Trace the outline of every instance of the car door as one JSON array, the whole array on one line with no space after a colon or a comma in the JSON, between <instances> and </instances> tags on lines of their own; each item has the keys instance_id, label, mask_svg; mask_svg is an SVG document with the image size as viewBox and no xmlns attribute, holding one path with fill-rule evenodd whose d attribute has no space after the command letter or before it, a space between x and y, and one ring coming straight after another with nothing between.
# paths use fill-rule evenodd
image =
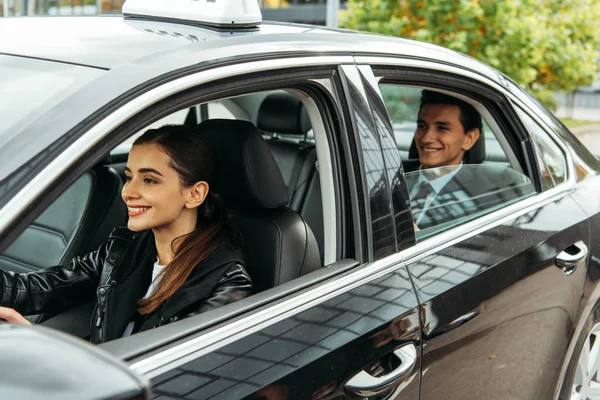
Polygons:
<instances>
[{"instance_id":1,"label":"car door","mask_svg":"<svg viewBox=\"0 0 600 400\"><path fill-rule=\"evenodd\" d=\"M443 91L477 104L485 119L497 142L485 142L489 157L495 145L507 151L503 161L486 161L477 167L487 169L510 165L530 177L531 195L513 198L505 189L497 192L509 201L476 216L465 215L453 225L447 224L434 233L414 232L418 243L402 252L419 298L423 336L421 399L464 399L549 398L553 395L580 306L586 274L590 229L587 215L570 195L574 185L573 170L560 139L549 135L544 137L564 162L562 173L551 187L543 186L543 177L548 174L536 162L536 140L525 128L507 100L508 94L490 80L478 74L427 62L358 57L356 62L374 65L371 76L367 67L362 67L364 78L376 93L385 85L393 88L405 85L415 88ZM394 137L394 121L388 121L387 132L381 137ZM374 112L382 115L385 111L380 109ZM476 185L486 182L471 181ZM401 144L391 143L390 148ZM381 102L374 107L384 107Z\"/></svg>"},{"instance_id":2,"label":"car door","mask_svg":"<svg viewBox=\"0 0 600 400\"><path fill-rule=\"evenodd\" d=\"M134 371L151 378L154 398L203 399L299 399L385 398L394 393L418 399L420 371L420 331L417 296L394 240L394 225L382 155L368 103L360 89L348 91L347 71L356 72L354 65L349 63L316 80L311 80L311 88L303 87L317 106L311 113L319 112L324 127L314 132L318 150L323 130L327 131L333 165L319 158L318 168L320 176L335 176L336 198L339 215L337 228L326 225L326 245L339 242L343 257L320 270L238 302L170 325L101 345L104 349L127 360ZM222 323L182 338L182 331L196 329L204 323L210 324L211 318ZM296 78L291 82L298 87L300 80ZM178 340L168 340L173 335L179 336ZM365 137L370 147L363 146Z\"/></svg>"}]
</instances>

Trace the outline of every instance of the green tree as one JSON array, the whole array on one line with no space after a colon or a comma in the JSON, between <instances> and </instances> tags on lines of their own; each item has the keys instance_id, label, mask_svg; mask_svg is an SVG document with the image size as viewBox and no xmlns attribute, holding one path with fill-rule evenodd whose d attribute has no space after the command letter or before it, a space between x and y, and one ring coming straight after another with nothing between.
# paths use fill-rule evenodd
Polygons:
<instances>
[{"instance_id":1,"label":"green tree","mask_svg":"<svg viewBox=\"0 0 600 400\"><path fill-rule=\"evenodd\" d=\"M552 91L570 92L581 86L590 84L596 77L597 60L600 41L600 0L348 0L348 9L342 12L340 20L344 27L413 39L440 45L469 55L493 66L520 84L551 108L555 107Z\"/></svg>"}]
</instances>

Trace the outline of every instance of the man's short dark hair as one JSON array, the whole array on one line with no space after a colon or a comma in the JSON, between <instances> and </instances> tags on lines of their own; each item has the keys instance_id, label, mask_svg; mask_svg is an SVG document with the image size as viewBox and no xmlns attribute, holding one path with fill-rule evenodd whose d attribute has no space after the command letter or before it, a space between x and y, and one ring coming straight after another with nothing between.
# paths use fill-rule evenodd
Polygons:
<instances>
[{"instance_id":1,"label":"man's short dark hair","mask_svg":"<svg viewBox=\"0 0 600 400\"><path fill-rule=\"evenodd\" d=\"M475 128L479 129L480 133L483 133L482 119L478 111L470 104L464 101L449 95L442 93L423 89L420 102L419 114L425 105L441 104L458 106L460 110L460 121L463 127L465 134Z\"/></svg>"}]
</instances>

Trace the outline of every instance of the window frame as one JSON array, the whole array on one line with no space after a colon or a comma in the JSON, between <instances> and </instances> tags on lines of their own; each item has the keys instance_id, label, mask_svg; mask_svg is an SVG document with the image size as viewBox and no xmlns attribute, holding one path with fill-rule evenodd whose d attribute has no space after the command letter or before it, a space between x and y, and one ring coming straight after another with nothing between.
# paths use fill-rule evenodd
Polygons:
<instances>
[{"instance_id":1,"label":"window frame","mask_svg":"<svg viewBox=\"0 0 600 400\"><path fill-rule=\"evenodd\" d=\"M507 89L507 85L500 74L490 76L452 64L430 59L398 56L367 55L354 56L358 65L365 65L373 71L374 78L371 84L376 86L387 70L397 76L403 76L403 80L398 79L395 83L422 86L423 80L415 82L415 78L425 75L429 77L427 87L434 80L438 83L437 88L441 87L456 92L468 85L478 88L477 95L471 97L477 98L486 93L493 93L500 99L497 107L501 112L500 118L508 120L509 126L502 129L503 132L513 132L520 140L517 147L521 150L527 173L535 185L537 193L533 195L458 226L436 234L423 240L411 247L400 252L405 260L422 256L442 246L446 246L486 230L515 215L520 215L527 211L566 195L568 190L575 182L572 178L574 171L571 156L567 152L568 185L562 185L545 192L541 191L540 175L528 132L524 129L513 107L513 102L523 106L523 102ZM565 146L559 141L564 151Z\"/></svg>"},{"instance_id":2,"label":"window frame","mask_svg":"<svg viewBox=\"0 0 600 400\"><path fill-rule=\"evenodd\" d=\"M492 119L486 122L494 124L494 134L497 138L496 133L501 134L508 143L514 155L507 154L509 161L512 156L516 157L522 172L529 177L534 184L537 192L541 189L537 164L531 164L532 156L535 156L532 146L528 141L528 133L520 123L518 116L511 105L505 91L495 88L486 82L452 72L421 67L417 68L406 66L402 67L385 65L375 65L371 63L374 74L379 83L386 83L416 87L428 88L470 99L472 103L478 104L485 108L486 114Z\"/></svg>"},{"instance_id":3,"label":"window frame","mask_svg":"<svg viewBox=\"0 0 600 400\"><path fill-rule=\"evenodd\" d=\"M487 116L492 119L487 121L494 134L499 142L504 141L510 145L511 154L505 154L514 170L512 158L517 158L519 167L517 171L527 176L530 180L536 193L529 197L533 197L542 192L541 175L536 161L532 164L533 147L528 137L528 133L520 123L517 115L504 91L494 88L486 82L459 75L455 72L449 72L423 68L383 65L370 62L377 85L386 84L430 89L454 95L460 98L467 99L472 104L477 104L480 112L482 106L486 112L481 114ZM477 221L489 214L494 214L498 211L513 204L517 204L525 199L520 199L502 207L496 208L473 219L473 221ZM418 243L437 237L442 231L434 231L419 239ZM459 225L446 228L451 230ZM503 138L498 138L499 134Z\"/></svg>"},{"instance_id":4,"label":"window frame","mask_svg":"<svg viewBox=\"0 0 600 400\"><path fill-rule=\"evenodd\" d=\"M543 177L542 167L549 171L551 171L542 153L539 148L540 144L536 142L535 134L530 131L527 127L527 123L522 119L521 113L530 119L541 130L541 134L545 134L552 144L554 144L560 155L563 156L565 175L562 182L556 183L554 176L550 175L551 178L554 184L551 188L544 188L543 191L545 191L564 184L568 181L568 170L569 170L567 153L566 149L557 142L556 138L550 133L550 129L547 125L538 123L536 119L531 114L521 107L514 105L520 120L530 136L532 141L537 163L540 170L540 178ZM539 165L540 161L544 166Z\"/></svg>"},{"instance_id":5,"label":"window frame","mask_svg":"<svg viewBox=\"0 0 600 400\"><path fill-rule=\"evenodd\" d=\"M576 183L573 177L575 173L570 153L567 153L567 171L569 178L565 184L536 194L480 217L427 238L406 249L400 251L398 255L408 264L435 253L455 244L476 236L548 204L569 196ZM371 85L377 88L377 81L382 75L377 72L383 69L402 69L403 73L410 74L415 70L428 72L432 74L444 73L453 75L456 80L469 80L501 94L504 101L503 109L507 109L510 115L516 117L514 103L524 108L526 103L510 91L501 74L493 75L486 75L474 70L466 69L458 65L420 57L402 56L384 56L367 54L354 56L358 64L366 66L375 72ZM525 141L529 140L528 132L523 129L519 120L515 118L517 122L515 126ZM529 153L526 158L528 162L535 159L534 153ZM565 151L565 146L559 141L561 148ZM533 164L536 174L538 165ZM529 144L524 149L531 149ZM384 109L378 112L388 112ZM540 118L535 118L538 123Z\"/></svg>"}]
</instances>

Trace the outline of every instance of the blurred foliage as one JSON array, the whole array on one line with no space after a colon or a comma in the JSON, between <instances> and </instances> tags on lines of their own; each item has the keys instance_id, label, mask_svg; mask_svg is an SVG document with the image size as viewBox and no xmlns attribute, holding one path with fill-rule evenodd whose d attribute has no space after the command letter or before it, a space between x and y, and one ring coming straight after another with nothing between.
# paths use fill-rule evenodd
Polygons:
<instances>
[{"instance_id":1,"label":"blurred foliage","mask_svg":"<svg viewBox=\"0 0 600 400\"><path fill-rule=\"evenodd\" d=\"M390 118L393 121L416 121L419 109L421 93L421 89L403 86L388 85L384 84L379 86L383 98Z\"/></svg>"},{"instance_id":2,"label":"blurred foliage","mask_svg":"<svg viewBox=\"0 0 600 400\"><path fill-rule=\"evenodd\" d=\"M596 77L597 59L600 46L600 0L370 0L348 0L347 10L342 11L340 21L343 27L412 39L432 43L470 55L500 70L534 95L550 108L556 107L551 91L569 92L580 86L589 85Z\"/></svg>"},{"instance_id":3,"label":"blurred foliage","mask_svg":"<svg viewBox=\"0 0 600 400\"><path fill-rule=\"evenodd\" d=\"M600 125L600 121L579 120L571 118L565 117L561 118L560 117L561 122L569 129L581 127L583 126Z\"/></svg>"},{"instance_id":4,"label":"blurred foliage","mask_svg":"<svg viewBox=\"0 0 600 400\"><path fill-rule=\"evenodd\" d=\"M264 8L279 8L288 7L290 3L286 0L259 0L259 5Z\"/></svg>"}]
</instances>

